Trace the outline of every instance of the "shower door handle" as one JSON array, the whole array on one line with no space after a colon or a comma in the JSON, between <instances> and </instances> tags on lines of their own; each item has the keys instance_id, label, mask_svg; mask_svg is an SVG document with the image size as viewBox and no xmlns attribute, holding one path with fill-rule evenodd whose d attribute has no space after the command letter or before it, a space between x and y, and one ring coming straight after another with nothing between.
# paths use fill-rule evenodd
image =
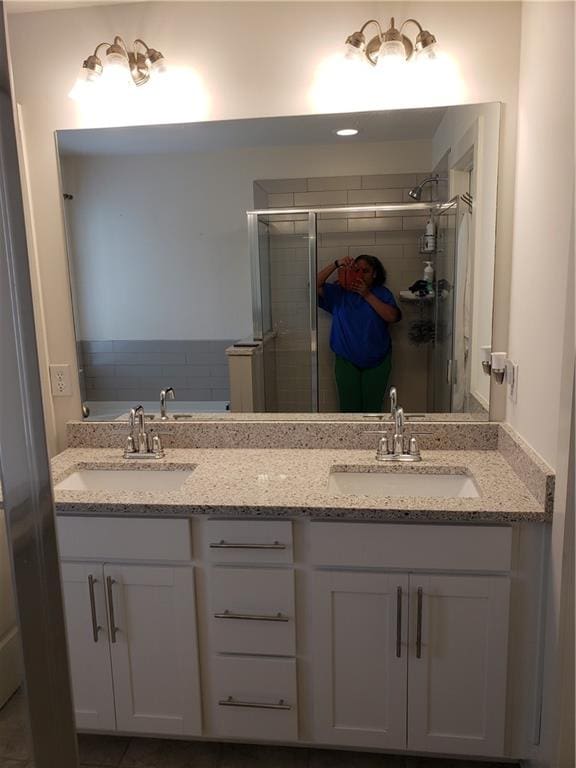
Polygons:
<instances>
[{"instance_id":1,"label":"shower door handle","mask_svg":"<svg viewBox=\"0 0 576 768\"><path fill-rule=\"evenodd\" d=\"M452 385L453 381L452 377L453 373L453 360L448 358L447 362L446 375L447 385Z\"/></svg>"}]
</instances>

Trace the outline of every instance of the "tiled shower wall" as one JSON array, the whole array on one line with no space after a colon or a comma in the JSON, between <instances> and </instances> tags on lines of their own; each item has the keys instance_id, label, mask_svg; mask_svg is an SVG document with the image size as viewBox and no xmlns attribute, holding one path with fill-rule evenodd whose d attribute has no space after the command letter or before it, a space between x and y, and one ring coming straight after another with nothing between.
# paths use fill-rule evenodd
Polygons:
<instances>
[{"instance_id":1,"label":"tiled shower wall","mask_svg":"<svg viewBox=\"0 0 576 768\"><path fill-rule=\"evenodd\" d=\"M318 214L318 270L337 259L367 254L378 256L387 270L387 286L394 294L403 314L403 320L391 329L393 341L393 367L390 383L398 387L401 403L410 412L426 411L428 402L428 363L430 345L417 346L409 342L409 329L413 323L429 316L432 307L419 304L408 304L399 302L399 290L405 290L424 273L423 255L418 252L418 236L424 233L427 216L417 211L397 213L354 212ZM276 215L270 227L270 262L273 326L277 333L276 386L279 411L295 412L308 410L310 399L310 352L307 218L293 214ZM254 186L255 205L262 208L321 207L411 202L408 190L430 175L423 173L293 179L258 180ZM338 402L333 370L333 354L329 347L330 315L319 309L318 317L319 405L322 412L338 412ZM424 188L422 202L431 201L434 191L431 185Z\"/></svg>"},{"instance_id":2,"label":"tiled shower wall","mask_svg":"<svg viewBox=\"0 0 576 768\"><path fill-rule=\"evenodd\" d=\"M236 340L153 340L123 341L79 341L79 355L86 400L107 401L128 401L133 403L158 399L160 390L171 386L175 389L177 401L229 401L228 367L225 349Z\"/></svg>"}]
</instances>

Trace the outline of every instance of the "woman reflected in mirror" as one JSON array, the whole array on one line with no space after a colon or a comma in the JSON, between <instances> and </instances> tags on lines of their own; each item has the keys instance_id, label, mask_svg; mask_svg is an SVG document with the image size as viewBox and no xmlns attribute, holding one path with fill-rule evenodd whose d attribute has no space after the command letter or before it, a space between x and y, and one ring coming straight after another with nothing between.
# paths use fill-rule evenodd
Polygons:
<instances>
[{"instance_id":1,"label":"woman reflected in mirror","mask_svg":"<svg viewBox=\"0 0 576 768\"><path fill-rule=\"evenodd\" d=\"M347 257L333 262L322 269L317 276L318 306L332 315L330 346L335 355L335 374L341 413L367 413L382 412L384 398L387 391L392 361L392 349L389 324L398 322L402 315L391 291L385 286L386 272L378 257L364 254L355 258ZM337 269L339 273L337 282L326 282Z\"/></svg>"}]
</instances>

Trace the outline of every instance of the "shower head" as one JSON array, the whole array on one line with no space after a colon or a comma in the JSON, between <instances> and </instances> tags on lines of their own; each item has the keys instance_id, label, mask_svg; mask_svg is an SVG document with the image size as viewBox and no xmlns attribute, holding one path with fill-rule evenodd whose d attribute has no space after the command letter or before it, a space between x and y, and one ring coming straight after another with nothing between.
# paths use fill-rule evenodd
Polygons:
<instances>
[{"instance_id":1,"label":"shower head","mask_svg":"<svg viewBox=\"0 0 576 768\"><path fill-rule=\"evenodd\" d=\"M431 182L435 182L437 185L439 181L443 181L447 179L440 179L439 174L435 174L430 177L426 179L416 186L409 190L408 195L416 201L418 202L421 200L422 190L425 184Z\"/></svg>"},{"instance_id":2,"label":"shower head","mask_svg":"<svg viewBox=\"0 0 576 768\"><path fill-rule=\"evenodd\" d=\"M418 202L420 201L422 192L422 186L420 185L411 189L410 189L408 193L411 198Z\"/></svg>"}]
</instances>

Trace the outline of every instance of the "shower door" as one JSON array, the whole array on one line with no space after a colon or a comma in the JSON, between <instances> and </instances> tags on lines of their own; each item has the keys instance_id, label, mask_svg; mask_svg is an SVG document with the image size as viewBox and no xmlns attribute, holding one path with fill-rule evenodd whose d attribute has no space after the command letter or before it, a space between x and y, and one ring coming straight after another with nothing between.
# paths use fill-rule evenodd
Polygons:
<instances>
[{"instance_id":1,"label":"shower door","mask_svg":"<svg viewBox=\"0 0 576 768\"><path fill-rule=\"evenodd\" d=\"M4 651L7 642L19 644L24 665L26 697L23 716L29 728L35 768L76 768L78 761L68 664L67 647L56 536L56 526L42 405L27 248L4 22L4 8L0 0L0 394L0 490L2 497L0 525L5 526L5 535L0 536L0 558L9 552L11 579L5 562L0 562L0 587L4 593L8 582L14 585L19 631L2 638ZM0 741L10 740L10 729L0 733ZM13 620L9 614L2 618L1 634L7 629L3 622ZM3 664L11 663L8 657L3 656ZM7 677L15 671L8 668ZM1 608L6 609L4 596Z\"/></svg>"},{"instance_id":2,"label":"shower door","mask_svg":"<svg viewBox=\"0 0 576 768\"><path fill-rule=\"evenodd\" d=\"M263 344L264 411L269 412L339 412L339 404L334 371L334 354L330 346L331 314L317 308L316 271L345 257L356 258L364 254L378 256L387 273L386 285L403 307L402 321L390 327L393 353L392 372L389 383L397 388L407 412L451 411L452 349L455 271L455 224L457 209L455 204L398 204L248 212L252 275L254 337ZM422 277L422 255L434 260L437 280L441 288L432 303L411 298L409 287ZM418 245L430 215L438 218L438 253L423 252ZM389 410L385 394L379 413Z\"/></svg>"},{"instance_id":3,"label":"shower door","mask_svg":"<svg viewBox=\"0 0 576 768\"><path fill-rule=\"evenodd\" d=\"M454 321L457 274L457 241L458 203L454 198L438 216L436 222L436 250L434 263L435 275L435 290L434 313L435 337L432 355L433 362L429 369L429 391L431 395L428 411L450 413L453 409L453 392L459 373L454 354Z\"/></svg>"},{"instance_id":4,"label":"shower door","mask_svg":"<svg viewBox=\"0 0 576 768\"><path fill-rule=\"evenodd\" d=\"M296 413L301 412L316 412L318 408L316 309L315 292L311 293L311 286L315 284L316 268L316 214L309 212L296 212L290 213L248 213L248 223L251 245L254 337L262 342L263 352L264 399L266 412Z\"/></svg>"}]
</instances>

